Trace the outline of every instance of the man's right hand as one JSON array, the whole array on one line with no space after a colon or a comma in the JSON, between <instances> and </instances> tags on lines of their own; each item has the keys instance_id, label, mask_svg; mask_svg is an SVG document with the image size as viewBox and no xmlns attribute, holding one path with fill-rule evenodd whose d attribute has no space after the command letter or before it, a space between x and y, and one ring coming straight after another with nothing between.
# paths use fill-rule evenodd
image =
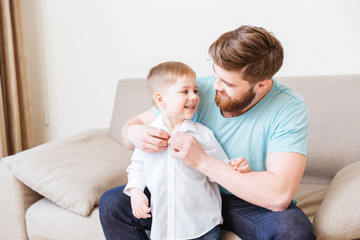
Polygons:
<instances>
[{"instance_id":1,"label":"man's right hand","mask_svg":"<svg viewBox=\"0 0 360 240\"><path fill-rule=\"evenodd\" d=\"M126 138L137 148L141 150L146 152L153 153L165 150L168 145L168 140L170 136L167 132L147 125L141 124L132 124L127 127L127 131Z\"/></svg>"}]
</instances>

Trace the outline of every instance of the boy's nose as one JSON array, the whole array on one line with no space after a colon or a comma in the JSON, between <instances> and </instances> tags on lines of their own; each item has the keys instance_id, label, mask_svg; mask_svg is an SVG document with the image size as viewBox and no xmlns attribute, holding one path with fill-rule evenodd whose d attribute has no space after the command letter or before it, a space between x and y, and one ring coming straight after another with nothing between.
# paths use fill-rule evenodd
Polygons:
<instances>
[{"instance_id":1,"label":"boy's nose","mask_svg":"<svg viewBox=\"0 0 360 240\"><path fill-rule=\"evenodd\" d=\"M196 93L192 92L191 91L190 98L191 100L196 99L198 96Z\"/></svg>"}]
</instances>

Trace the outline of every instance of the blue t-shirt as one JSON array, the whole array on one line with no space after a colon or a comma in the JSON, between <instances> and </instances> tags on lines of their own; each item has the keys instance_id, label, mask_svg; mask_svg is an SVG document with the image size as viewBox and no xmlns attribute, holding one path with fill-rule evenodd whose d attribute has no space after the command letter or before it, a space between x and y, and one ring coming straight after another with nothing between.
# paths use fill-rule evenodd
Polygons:
<instances>
[{"instance_id":1,"label":"blue t-shirt","mask_svg":"<svg viewBox=\"0 0 360 240\"><path fill-rule=\"evenodd\" d=\"M209 128L214 132L216 138L223 148L229 159L244 157L249 163L250 171L265 171L267 153L272 152L293 152L300 153L306 156L307 152L307 141L309 122L309 113L305 100L293 90L273 79L273 84L272 88L264 98L249 110L243 114L239 116L231 118L224 118L221 113L219 108L215 103L215 92L213 85L215 78L213 75L196 79L199 91L200 101L197 111L192 120L203 124ZM222 192L229 193L223 189L220 188Z\"/></svg>"},{"instance_id":2,"label":"blue t-shirt","mask_svg":"<svg viewBox=\"0 0 360 240\"><path fill-rule=\"evenodd\" d=\"M303 98L291 89L273 79L273 84L272 88L264 98L249 110L243 114L239 116L231 118L224 118L214 100L215 96L215 91L213 87L215 76L207 76L209 77L198 78L197 82L199 90L200 101L198 109L192 120L199 122L210 128L214 133L217 139L230 159L241 157L247 158L251 171L262 171L266 170L266 157L268 152L293 152L300 153L306 156L307 152L307 141L309 122L309 114L307 106Z\"/></svg>"}]
</instances>

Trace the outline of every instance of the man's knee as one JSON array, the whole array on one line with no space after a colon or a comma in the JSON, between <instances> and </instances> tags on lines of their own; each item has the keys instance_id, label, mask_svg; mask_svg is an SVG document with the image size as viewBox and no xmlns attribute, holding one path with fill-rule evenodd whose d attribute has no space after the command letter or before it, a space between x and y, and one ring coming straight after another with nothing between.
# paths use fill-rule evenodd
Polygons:
<instances>
[{"instance_id":1,"label":"man's knee","mask_svg":"<svg viewBox=\"0 0 360 240\"><path fill-rule=\"evenodd\" d=\"M114 217L114 215L119 215L121 211L122 208L127 208L125 209L131 208L130 203L129 197L125 194L124 195L123 190L125 186L120 186L115 188L114 188L107 191L102 195L99 201L99 210L100 220L103 222L107 221L107 219L110 219Z\"/></svg>"},{"instance_id":2,"label":"man's knee","mask_svg":"<svg viewBox=\"0 0 360 240\"><path fill-rule=\"evenodd\" d=\"M305 240L309 240L316 239L311 222L308 218L300 209L296 208L291 208L281 212L276 212L274 221L272 225L273 227L273 233L276 239L282 239Z\"/></svg>"}]
</instances>

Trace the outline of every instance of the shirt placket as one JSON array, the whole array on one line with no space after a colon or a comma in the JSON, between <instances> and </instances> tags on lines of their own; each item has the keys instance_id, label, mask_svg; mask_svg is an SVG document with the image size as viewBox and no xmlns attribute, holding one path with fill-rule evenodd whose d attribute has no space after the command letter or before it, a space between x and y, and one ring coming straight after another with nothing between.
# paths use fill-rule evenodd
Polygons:
<instances>
[{"instance_id":1,"label":"shirt placket","mask_svg":"<svg viewBox=\"0 0 360 240\"><path fill-rule=\"evenodd\" d=\"M167 153L167 187L168 185L167 194L167 239L175 239L175 160L171 155L173 150L170 148L168 148Z\"/></svg>"}]
</instances>

